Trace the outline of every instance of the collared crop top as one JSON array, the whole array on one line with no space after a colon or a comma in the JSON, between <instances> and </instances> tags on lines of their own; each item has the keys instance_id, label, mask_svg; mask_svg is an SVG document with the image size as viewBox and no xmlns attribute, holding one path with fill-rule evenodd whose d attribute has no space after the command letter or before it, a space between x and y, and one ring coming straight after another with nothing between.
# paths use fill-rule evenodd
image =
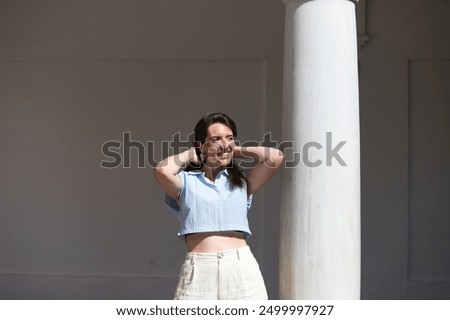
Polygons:
<instances>
[{"instance_id":1,"label":"collared crop top","mask_svg":"<svg viewBox=\"0 0 450 320\"><path fill-rule=\"evenodd\" d=\"M252 196L247 196L247 189L245 183L242 188L236 187L230 188L228 180L228 173L226 168L217 175L214 183L209 180L202 171L198 170L194 171L180 171L178 174L183 182L183 186L180 192L179 201L166 194L165 201L170 211L177 217L180 222L180 227L177 235L182 239L187 234L205 232L230 231L240 231L244 233L244 237L247 238L251 235L248 222L247 215L252 203Z\"/></svg>"}]
</instances>

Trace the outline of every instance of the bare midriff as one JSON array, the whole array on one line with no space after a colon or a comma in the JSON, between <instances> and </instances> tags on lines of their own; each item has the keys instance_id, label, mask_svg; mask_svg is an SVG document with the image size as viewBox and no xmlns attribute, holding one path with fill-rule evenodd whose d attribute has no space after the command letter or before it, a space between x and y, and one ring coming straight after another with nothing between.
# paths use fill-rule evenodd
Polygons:
<instances>
[{"instance_id":1,"label":"bare midriff","mask_svg":"<svg viewBox=\"0 0 450 320\"><path fill-rule=\"evenodd\" d=\"M216 253L217 252L239 248L247 245L242 232L226 231L228 232L218 232L198 233L190 234L186 235L187 250L190 252Z\"/></svg>"}]
</instances>

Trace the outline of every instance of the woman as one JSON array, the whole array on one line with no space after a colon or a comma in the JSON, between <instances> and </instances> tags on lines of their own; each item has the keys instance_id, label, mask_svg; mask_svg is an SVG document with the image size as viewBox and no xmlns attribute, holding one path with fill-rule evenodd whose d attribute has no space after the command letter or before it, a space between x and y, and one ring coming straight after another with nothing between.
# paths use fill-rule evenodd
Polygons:
<instances>
[{"instance_id":1,"label":"woman","mask_svg":"<svg viewBox=\"0 0 450 320\"><path fill-rule=\"evenodd\" d=\"M166 203L180 221L180 228L178 234L186 243L188 253L182 267L174 299L267 299L267 293L259 267L246 242L251 233L248 224L247 213L251 205L252 195L268 182L282 162L283 158L282 152L276 149L263 147L238 147L235 143L237 132L235 122L224 113L211 113L204 116L195 127L194 146L190 149L162 160L154 170L156 178L166 193ZM246 158L256 162L255 166L244 173L233 160L233 158ZM186 170L179 170L187 164Z\"/></svg>"}]
</instances>

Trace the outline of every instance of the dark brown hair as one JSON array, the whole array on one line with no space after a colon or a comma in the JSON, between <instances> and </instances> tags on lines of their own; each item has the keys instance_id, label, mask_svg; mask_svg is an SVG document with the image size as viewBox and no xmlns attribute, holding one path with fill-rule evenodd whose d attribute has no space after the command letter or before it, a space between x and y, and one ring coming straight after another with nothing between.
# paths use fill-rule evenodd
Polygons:
<instances>
[{"instance_id":1,"label":"dark brown hair","mask_svg":"<svg viewBox=\"0 0 450 320\"><path fill-rule=\"evenodd\" d=\"M235 138L237 137L237 128L235 122L229 117L223 113L208 113L201 118L196 125L194 131L194 141L193 145L195 149L198 158L202 160L200 145L204 143L207 137L208 133L208 129L212 124L219 123L223 124L230 128ZM246 182L246 178L237 164L233 160L225 167L228 171L228 181L231 186L243 187ZM192 162L190 162L185 170L188 171L199 169L204 165L204 159L200 164L196 164Z\"/></svg>"}]
</instances>

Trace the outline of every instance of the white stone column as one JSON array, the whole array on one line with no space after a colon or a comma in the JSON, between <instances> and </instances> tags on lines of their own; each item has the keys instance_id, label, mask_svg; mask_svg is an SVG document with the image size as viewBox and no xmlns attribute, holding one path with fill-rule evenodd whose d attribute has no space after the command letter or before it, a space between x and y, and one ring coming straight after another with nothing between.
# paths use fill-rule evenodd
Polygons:
<instances>
[{"instance_id":1,"label":"white stone column","mask_svg":"<svg viewBox=\"0 0 450 320\"><path fill-rule=\"evenodd\" d=\"M354 2L346 0L284 0L286 7L283 109L283 141L292 141L292 148L285 148L286 167L282 171L280 254L280 299L360 299L360 172L359 117L357 63L357 39Z\"/></svg>"}]
</instances>

